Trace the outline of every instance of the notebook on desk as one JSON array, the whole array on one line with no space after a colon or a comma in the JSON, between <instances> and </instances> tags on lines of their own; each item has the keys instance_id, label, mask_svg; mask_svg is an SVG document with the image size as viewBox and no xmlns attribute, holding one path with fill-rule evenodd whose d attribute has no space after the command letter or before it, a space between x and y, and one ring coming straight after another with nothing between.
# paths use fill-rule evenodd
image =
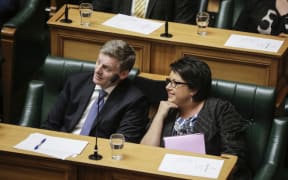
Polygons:
<instances>
[{"instance_id":1,"label":"notebook on desk","mask_svg":"<svg viewBox=\"0 0 288 180\"><path fill-rule=\"evenodd\" d=\"M164 144L165 148L170 149L179 150L197 153L204 154L206 154L205 147L204 135L201 133L195 133L197 134L192 134L180 136L178 136L164 137Z\"/></svg>"}]
</instances>

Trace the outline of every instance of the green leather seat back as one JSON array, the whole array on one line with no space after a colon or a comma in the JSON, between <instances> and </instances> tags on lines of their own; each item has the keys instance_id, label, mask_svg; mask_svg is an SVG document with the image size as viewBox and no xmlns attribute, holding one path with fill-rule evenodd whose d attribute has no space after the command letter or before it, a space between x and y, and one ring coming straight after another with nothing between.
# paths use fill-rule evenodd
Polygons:
<instances>
[{"instance_id":1,"label":"green leather seat back","mask_svg":"<svg viewBox=\"0 0 288 180\"><path fill-rule=\"evenodd\" d=\"M43 93L42 110L41 117L42 123L47 117L47 115L58 97L58 95L62 89L67 77L75 73L89 71L93 72L94 70L95 62L83 61L68 59L57 57L47 56L45 63L43 67L43 76L42 78L44 82L45 86Z\"/></svg>"},{"instance_id":2,"label":"green leather seat back","mask_svg":"<svg viewBox=\"0 0 288 180\"><path fill-rule=\"evenodd\" d=\"M254 173L260 166L263 161L268 141L270 134L271 129L274 115L275 93L274 88L265 87L248 84L245 84L228 81L218 80L213 80L212 85L212 96L219 97L227 100L231 102L242 116L250 121L250 126L247 132L247 137L249 157L249 165Z\"/></svg>"},{"instance_id":3,"label":"green leather seat back","mask_svg":"<svg viewBox=\"0 0 288 180\"><path fill-rule=\"evenodd\" d=\"M220 1L219 10L216 16L216 21L214 26L218 28L228 29L232 29L244 7L247 0L218 0Z\"/></svg>"}]
</instances>

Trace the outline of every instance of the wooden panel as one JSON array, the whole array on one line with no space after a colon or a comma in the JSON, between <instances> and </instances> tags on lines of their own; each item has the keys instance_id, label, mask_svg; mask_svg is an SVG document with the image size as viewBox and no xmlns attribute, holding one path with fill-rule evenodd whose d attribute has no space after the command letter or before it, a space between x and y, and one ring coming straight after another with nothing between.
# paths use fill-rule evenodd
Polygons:
<instances>
[{"instance_id":1,"label":"wooden panel","mask_svg":"<svg viewBox=\"0 0 288 180\"><path fill-rule=\"evenodd\" d=\"M177 47L173 45L162 44L158 43L153 43L152 47L151 48L151 59L150 64L151 62L151 67L150 71L145 71L143 72L148 72L158 74L168 75L170 71L169 65L175 60L178 58L176 54L176 51Z\"/></svg>"},{"instance_id":2,"label":"wooden panel","mask_svg":"<svg viewBox=\"0 0 288 180\"><path fill-rule=\"evenodd\" d=\"M97 56L99 51L102 44L101 45L94 43L82 41L77 41L68 39L63 42L64 43L63 48L64 46L63 53L63 57L80 59L85 60L97 61ZM79 53L80 52L82 53Z\"/></svg>"},{"instance_id":3,"label":"wooden panel","mask_svg":"<svg viewBox=\"0 0 288 180\"><path fill-rule=\"evenodd\" d=\"M209 65L212 70L212 77L215 79L224 79L228 80L241 82L250 83L261 85L268 85L269 83L269 79L268 81L269 75L269 67L267 66L260 65L258 66L249 64L241 63L234 63L230 61L217 61L209 59L205 59L203 58L205 62ZM248 73L243 73L243 72L247 72ZM258 78L261 77L263 78Z\"/></svg>"},{"instance_id":4,"label":"wooden panel","mask_svg":"<svg viewBox=\"0 0 288 180\"><path fill-rule=\"evenodd\" d=\"M230 80L235 81L260 85L269 86L277 86L278 72L274 70L277 69L277 62L269 57L259 57L248 54L250 53L244 54L237 54L233 52L226 52L220 49L219 51L213 51L205 49L183 47L176 53L181 54L178 56L191 56L196 57L204 61L209 65L212 72L212 77L218 79Z\"/></svg>"},{"instance_id":5,"label":"wooden panel","mask_svg":"<svg viewBox=\"0 0 288 180\"><path fill-rule=\"evenodd\" d=\"M17 157L17 155L9 154L4 155L0 153L0 179L11 180L40 180L38 179L45 180L76 180L76 169L69 165L54 163L47 160L28 157Z\"/></svg>"},{"instance_id":6,"label":"wooden panel","mask_svg":"<svg viewBox=\"0 0 288 180\"><path fill-rule=\"evenodd\" d=\"M3 85L3 108L4 118L5 122L12 117L12 101L13 97L12 96L12 92L14 88L13 81L14 54L13 52L15 48L15 42L14 38L16 33L16 28L4 27L1 30L1 51L3 58L2 67L2 80L1 78Z\"/></svg>"},{"instance_id":7,"label":"wooden panel","mask_svg":"<svg viewBox=\"0 0 288 180\"><path fill-rule=\"evenodd\" d=\"M87 167L83 166L78 168L78 177L82 177L79 179L92 180L98 179L105 180L145 180L149 179L166 180L175 180L175 177L163 176L156 175L154 174L140 173L135 171L123 170L115 168L113 169L109 168L98 167L96 170L95 167ZM183 178L176 178L181 180Z\"/></svg>"},{"instance_id":8,"label":"wooden panel","mask_svg":"<svg viewBox=\"0 0 288 180\"><path fill-rule=\"evenodd\" d=\"M50 32L53 37L51 40L52 45L51 47L52 51L52 55L83 60L87 60L96 61L99 51L103 44L109 40L114 39L121 39L120 37L112 36L107 36L103 34L94 36L95 34L86 32L86 34L80 33L76 31L71 31L64 29L59 29ZM125 41L129 43L136 51L136 61L134 67L138 68L142 71L149 71L150 67L150 42L141 41L133 39L126 38Z\"/></svg>"}]
</instances>

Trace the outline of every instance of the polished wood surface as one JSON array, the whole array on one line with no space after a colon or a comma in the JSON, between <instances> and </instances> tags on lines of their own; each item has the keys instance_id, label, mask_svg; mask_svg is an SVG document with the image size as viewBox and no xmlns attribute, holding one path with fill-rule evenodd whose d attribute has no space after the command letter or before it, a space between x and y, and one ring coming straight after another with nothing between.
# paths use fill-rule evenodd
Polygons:
<instances>
[{"instance_id":1,"label":"polished wood surface","mask_svg":"<svg viewBox=\"0 0 288 180\"><path fill-rule=\"evenodd\" d=\"M124 148L124 159L120 161L111 160L109 141L106 139L98 138L98 145L100 154L103 155L103 159L97 161L89 160L88 156L92 153L95 141L95 137L90 137L70 134L18 126L0 123L0 179L11 180L19 179L26 180L40 179L62 179L71 180L82 179L114 179L169 179L195 179L204 180L210 178L204 178L157 171L165 153L188 155L199 157L203 157L215 159L224 159L224 164L221 173L218 179L226 179L236 162L237 158L236 156L228 155L217 156L205 155L172 150L156 147L136 144L126 142ZM63 160L57 159L44 155L28 151L20 150L12 148L30 134L36 132L54 136L89 141L88 145L80 155L76 157Z\"/></svg>"},{"instance_id":2,"label":"polished wood surface","mask_svg":"<svg viewBox=\"0 0 288 180\"><path fill-rule=\"evenodd\" d=\"M107 19L111 18L114 14L93 11L92 20L92 25L89 27L84 27L80 25L80 18L78 6L74 6L70 5L69 18L74 21L70 24L61 23L60 20L64 18L63 14L64 8L60 9L48 22L51 30L51 55L96 61L99 49L107 40L114 39L124 39L136 49L137 58L135 66L139 68L142 72L146 72L158 74L168 75L170 70L169 64L179 58L185 56L194 56L208 63L211 68L213 78L242 82L275 87L279 90L283 88L287 83L286 67L288 40L282 37L265 35L235 31L213 28L208 28L208 35L203 37L196 34L197 27L193 25L189 25L169 22L170 32L174 36L171 38L164 38L159 35L165 31L163 25L159 29L148 35L118 29L102 25ZM277 53L229 47L223 46L231 34L237 34L279 40L285 41Z\"/></svg>"}]
</instances>

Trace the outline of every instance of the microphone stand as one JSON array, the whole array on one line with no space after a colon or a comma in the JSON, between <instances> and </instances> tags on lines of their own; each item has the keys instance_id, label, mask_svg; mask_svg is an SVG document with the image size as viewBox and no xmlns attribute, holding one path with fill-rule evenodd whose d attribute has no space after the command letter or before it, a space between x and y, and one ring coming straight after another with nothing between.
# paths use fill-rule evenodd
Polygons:
<instances>
[{"instance_id":1,"label":"microphone stand","mask_svg":"<svg viewBox=\"0 0 288 180\"><path fill-rule=\"evenodd\" d=\"M89 159L92 160L101 160L102 158L102 154L101 156L98 152L98 140L97 136L99 135L96 135L96 140L94 149L94 153L90 155L89 154Z\"/></svg>"},{"instance_id":2,"label":"microphone stand","mask_svg":"<svg viewBox=\"0 0 288 180\"><path fill-rule=\"evenodd\" d=\"M160 35L162 37L171 38L173 35L168 32L168 22L166 19L165 24L165 32Z\"/></svg>"},{"instance_id":3,"label":"microphone stand","mask_svg":"<svg viewBox=\"0 0 288 180\"><path fill-rule=\"evenodd\" d=\"M96 125L96 140L94 148L94 153L88 156L90 160L101 160L102 158L102 154L101 156L98 152L98 131L99 117L98 119L100 110L99 108L100 98L99 99L100 95L100 93L98 99L97 102L98 100L97 104L98 104L97 110Z\"/></svg>"},{"instance_id":4,"label":"microphone stand","mask_svg":"<svg viewBox=\"0 0 288 180\"><path fill-rule=\"evenodd\" d=\"M161 37L170 38L173 36L173 35L168 32L169 27L167 26L169 26L168 23L168 5L167 0L165 2L165 32L160 35Z\"/></svg>"},{"instance_id":5,"label":"microphone stand","mask_svg":"<svg viewBox=\"0 0 288 180\"><path fill-rule=\"evenodd\" d=\"M65 23L72 23L72 20L68 18L68 10L69 12L68 4L68 0L66 0L65 5L66 3L64 15L65 16L64 19L61 19L60 22Z\"/></svg>"}]
</instances>

